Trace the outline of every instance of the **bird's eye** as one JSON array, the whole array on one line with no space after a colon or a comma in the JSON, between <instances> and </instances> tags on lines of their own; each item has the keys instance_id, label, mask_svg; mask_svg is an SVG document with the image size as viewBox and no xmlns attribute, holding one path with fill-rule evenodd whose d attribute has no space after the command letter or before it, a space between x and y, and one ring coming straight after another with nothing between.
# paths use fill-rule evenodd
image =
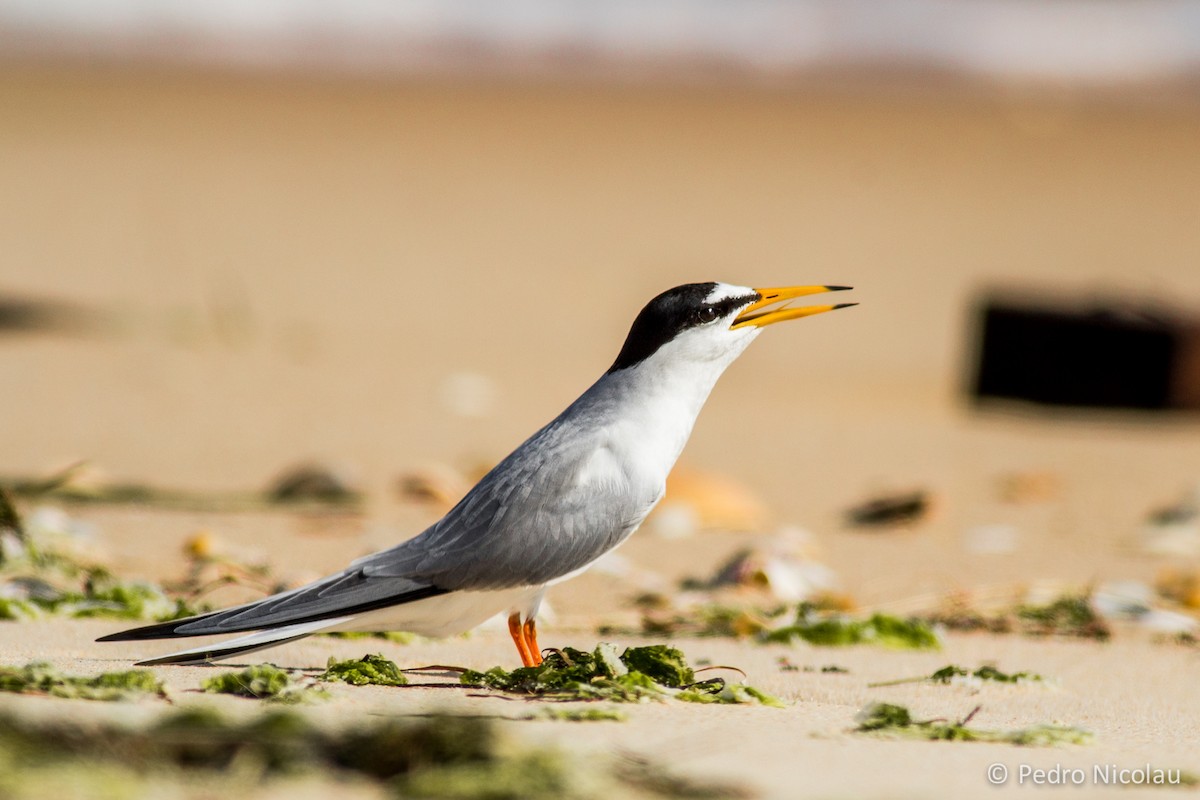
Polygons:
<instances>
[{"instance_id":1,"label":"bird's eye","mask_svg":"<svg viewBox=\"0 0 1200 800\"><path fill-rule=\"evenodd\" d=\"M700 323L704 324L714 322L719 316L717 309L712 306L708 306L701 309L697 312L697 317Z\"/></svg>"}]
</instances>

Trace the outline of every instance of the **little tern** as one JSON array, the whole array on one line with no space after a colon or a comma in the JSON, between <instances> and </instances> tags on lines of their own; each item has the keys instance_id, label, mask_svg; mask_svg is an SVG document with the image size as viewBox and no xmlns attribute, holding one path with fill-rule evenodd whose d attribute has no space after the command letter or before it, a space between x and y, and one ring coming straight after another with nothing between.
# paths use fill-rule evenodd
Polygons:
<instances>
[{"instance_id":1,"label":"little tern","mask_svg":"<svg viewBox=\"0 0 1200 800\"><path fill-rule=\"evenodd\" d=\"M119 632L97 641L147 640L243 633L248 635L143 661L139 665L205 663L278 645L323 631L406 631L439 638L463 632L506 610L509 631L525 667L541 663L535 618L547 587L576 575L630 536L663 497L666 479L688 439L699 412L720 375L768 325L854 305L787 306L792 298L852 288L822 285L758 289L712 282L684 285L657 295L638 315L614 363L585 393L491 470L444 517L411 540L352 562L345 570L304 586L228 609Z\"/></svg>"}]
</instances>

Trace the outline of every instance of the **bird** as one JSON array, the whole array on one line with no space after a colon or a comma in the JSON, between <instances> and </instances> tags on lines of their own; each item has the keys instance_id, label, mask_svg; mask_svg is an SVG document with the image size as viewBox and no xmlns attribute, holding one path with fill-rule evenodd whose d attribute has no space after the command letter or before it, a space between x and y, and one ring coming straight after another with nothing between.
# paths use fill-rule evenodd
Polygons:
<instances>
[{"instance_id":1,"label":"bird","mask_svg":"<svg viewBox=\"0 0 1200 800\"><path fill-rule=\"evenodd\" d=\"M494 467L438 521L412 539L354 561L343 570L303 586L231 608L117 632L96 641L138 641L233 634L246 635L142 661L137 665L204 664L284 644L323 631L403 631L440 638L464 632L505 611L509 633L525 668L542 662L535 620L547 587L575 576L628 538L664 496L666 479L689 438L699 412L721 374L768 325L856 305L790 306L792 298L853 288L833 285L752 288L713 281L677 286L654 297L636 317L614 362L581 396Z\"/></svg>"}]
</instances>

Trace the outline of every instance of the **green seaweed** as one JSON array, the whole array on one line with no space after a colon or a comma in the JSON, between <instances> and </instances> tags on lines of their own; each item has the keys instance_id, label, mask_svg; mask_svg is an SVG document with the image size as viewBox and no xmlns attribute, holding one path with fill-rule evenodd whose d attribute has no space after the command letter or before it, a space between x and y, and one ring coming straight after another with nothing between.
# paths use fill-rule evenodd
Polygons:
<instances>
[{"instance_id":1,"label":"green seaweed","mask_svg":"<svg viewBox=\"0 0 1200 800\"><path fill-rule=\"evenodd\" d=\"M1110 626L1092 607L1088 593L1075 592L1062 595L1044 604L1025 604L994 612L986 613L970 607L963 598L953 598L943 609L924 616L926 622L951 630L969 632L1011 633L1017 632L1032 636L1061 636L1096 639L1102 641L1108 640L1112 634Z\"/></svg>"},{"instance_id":2,"label":"green seaweed","mask_svg":"<svg viewBox=\"0 0 1200 800\"><path fill-rule=\"evenodd\" d=\"M943 719L915 720L906 707L888 703L874 703L861 712L855 732L889 737L944 741L972 741L1043 747L1067 744L1087 744L1093 740L1089 732L1073 727L1045 724L1023 729L1007 731L968 728L968 723L978 708L961 721L950 722Z\"/></svg>"},{"instance_id":3,"label":"green seaweed","mask_svg":"<svg viewBox=\"0 0 1200 800\"><path fill-rule=\"evenodd\" d=\"M548 706L540 709L535 713L524 718L530 720L549 720L578 722L585 721L625 721L629 718L624 712L611 708L563 708Z\"/></svg>"},{"instance_id":4,"label":"green seaweed","mask_svg":"<svg viewBox=\"0 0 1200 800\"><path fill-rule=\"evenodd\" d=\"M32 662L21 667L0 667L0 692L28 694L47 694L55 697L104 701L117 701L150 694L162 697L167 696L163 685L150 670L135 670L103 673L91 677L63 675L46 662Z\"/></svg>"},{"instance_id":5,"label":"green seaweed","mask_svg":"<svg viewBox=\"0 0 1200 800\"><path fill-rule=\"evenodd\" d=\"M754 687L741 684L729 684L721 681L719 686L710 688L701 683L685 689L675 696L677 699L688 702L730 704L758 704L775 708L786 708L781 700Z\"/></svg>"},{"instance_id":6,"label":"green seaweed","mask_svg":"<svg viewBox=\"0 0 1200 800\"><path fill-rule=\"evenodd\" d=\"M575 782L570 761L556 751L533 751L506 759L494 759L467 764L426 768L404 777L397 785L402 796L462 800L477 798L483 800L523 800L530 797L563 798L572 796Z\"/></svg>"},{"instance_id":7,"label":"green seaweed","mask_svg":"<svg viewBox=\"0 0 1200 800\"><path fill-rule=\"evenodd\" d=\"M257 785L269 785L278 776L306 776L331 781L330 792L351 778L396 797L492 799L542 797L582 800L616 797L743 797L743 790L674 777L642 758L591 756L584 760L556 750L535 750L504 739L492 720L476 717L435 716L420 720L366 720L344 729L325 730L292 711L279 710L234 722L209 708L174 711L149 726L129 727L106 722L83 725L72 719L29 720L0 713L0 797L21 799L54 796L162 796L158 789L203 786L205 796L244 796ZM98 794L98 785L110 793Z\"/></svg>"},{"instance_id":8,"label":"green seaweed","mask_svg":"<svg viewBox=\"0 0 1200 800\"><path fill-rule=\"evenodd\" d=\"M694 672L686 663L683 653L677 649L664 645L628 648L619 659L631 671L643 673L656 683L671 687L677 688L694 683L695 679Z\"/></svg>"},{"instance_id":9,"label":"green seaweed","mask_svg":"<svg viewBox=\"0 0 1200 800\"><path fill-rule=\"evenodd\" d=\"M1026 671L1011 673L1005 673L991 665L984 665L972 672L954 665L950 665L934 672L929 678L930 681L946 684L950 683L955 677L964 677L968 676L979 680L1003 683L1042 682L1043 678L1039 674Z\"/></svg>"},{"instance_id":10,"label":"green seaweed","mask_svg":"<svg viewBox=\"0 0 1200 800\"><path fill-rule=\"evenodd\" d=\"M31 600L14 598L0 598L0 620L6 621L23 622L35 620L41 617L46 613L41 605Z\"/></svg>"},{"instance_id":11,"label":"green seaweed","mask_svg":"<svg viewBox=\"0 0 1200 800\"><path fill-rule=\"evenodd\" d=\"M358 686L366 685L399 686L407 685L408 680L396 663L377 654L368 654L359 659L339 661L332 656L328 661L326 670L317 676L317 680L328 682L342 682Z\"/></svg>"},{"instance_id":12,"label":"green seaweed","mask_svg":"<svg viewBox=\"0 0 1200 800\"><path fill-rule=\"evenodd\" d=\"M1086 594L1062 596L1045 605L1025 605L1017 608L1016 615L1021 622L1023 631L1031 635L1055 635L1108 640L1111 636L1111 630L1107 624L1094 610Z\"/></svg>"},{"instance_id":13,"label":"green seaweed","mask_svg":"<svg viewBox=\"0 0 1200 800\"><path fill-rule=\"evenodd\" d=\"M288 672L273 665L264 663L236 671L226 672L207 679L200 685L203 691L211 693L231 694L236 696L282 703L297 703L324 697L325 693L321 690L310 687L297 685Z\"/></svg>"},{"instance_id":14,"label":"green seaweed","mask_svg":"<svg viewBox=\"0 0 1200 800\"><path fill-rule=\"evenodd\" d=\"M870 683L868 687L881 687L924 682L930 683L949 684L958 680L972 680L1015 684L1027 682L1043 682L1043 678L1040 674L1024 671L1013 673L1006 673L991 665L984 665L973 671L956 665L948 665L927 676L922 676Z\"/></svg>"},{"instance_id":15,"label":"green seaweed","mask_svg":"<svg viewBox=\"0 0 1200 800\"><path fill-rule=\"evenodd\" d=\"M23 622L54 615L75 618L111 618L129 620L166 621L205 612L207 607L170 595L159 585L143 581L121 581L105 568L87 561L52 541L43 541L43 537L28 535L13 540L10 533L0 535L9 537L0 548L0 583L10 596L0 599L0 620Z\"/></svg>"},{"instance_id":16,"label":"green seaweed","mask_svg":"<svg viewBox=\"0 0 1200 800\"><path fill-rule=\"evenodd\" d=\"M878 612L865 619L855 619L842 615L822 614L808 604L801 604L794 624L766 632L764 641L772 642L791 643L799 639L818 646L844 646L862 644L873 644L896 649L939 649L940 642L934 630L924 621L917 619L903 619Z\"/></svg>"},{"instance_id":17,"label":"green seaweed","mask_svg":"<svg viewBox=\"0 0 1200 800\"><path fill-rule=\"evenodd\" d=\"M550 651L541 665L508 671L498 667L482 672L467 670L461 677L461 683L511 693L561 700L607 700L613 702L635 702L673 698L690 702L721 703L758 703L766 705L782 705L778 700L750 687L730 686L721 678L697 682L681 651L663 645L629 648L619 655L611 644L602 643L591 653L572 648Z\"/></svg>"},{"instance_id":18,"label":"green seaweed","mask_svg":"<svg viewBox=\"0 0 1200 800\"><path fill-rule=\"evenodd\" d=\"M742 638L761 635L769 626L770 618L781 613L778 609L772 611L713 603L701 605L682 613L657 604L651 605L649 601L658 596L649 596L640 599L645 602L640 626L635 628L624 628L617 626L601 626L598 632L602 635L682 636Z\"/></svg>"}]
</instances>

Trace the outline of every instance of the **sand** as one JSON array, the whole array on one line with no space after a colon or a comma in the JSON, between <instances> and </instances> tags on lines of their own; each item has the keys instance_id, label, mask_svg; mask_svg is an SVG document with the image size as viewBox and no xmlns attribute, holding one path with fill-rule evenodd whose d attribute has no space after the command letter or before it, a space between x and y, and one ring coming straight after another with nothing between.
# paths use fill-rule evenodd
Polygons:
<instances>
[{"instance_id":1,"label":"sand","mask_svg":"<svg viewBox=\"0 0 1200 800\"><path fill-rule=\"evenodd\" d=\"M970 303L985 286L1013 284L1200 306L1195 187L1200 164L1197 110L1063 95L897 96L769 89L684 90L364 81L10 65L0 72L0 292L78 303L109 321L89 334L43 333L0 337L5 389L0 474L42 474L84 457L114 477L203 492L257 489L286 466L311 457L347 466L370 498L362 515L172 512L143 508L71 507L123 575L162 578L180 571L182 542L201 529L293 576L317 575L420 530L431 516L400 502L394 487L401 474L433 463L465 470L496 460L563 407L608 366L635 312L654 293L682 281L718 279L756 285L822 282L852 284L861 307L769 330L723 379L701 417L683 461L746 485L771 512L765 531L666 540L642 531L621 554L670 580L708 574L731 553L790 525L809 531L846 592L863 608L900 607L954 590L1153 579L1165 567L1196 569L1197 559L1148 555L1136 546L1143 518L1200 479L1200 424L1194 417L1074 416L973 409L960 396L971 348ZM950 634L941 653L770 647L722 640L679 640L688 656L741 666L755 684L788 700L788 709L644 706L622 724L512 723L517 735L582 749L645 751L685 773L743 781L769 797L993 797L987 765L1152 765L1200 772L1196 651L1153 643L1142 631L1122 629L1110 644ZM981 728L1058 721L1095 731L1093 746L1038 751L980 744L877 741L847 734L859 709L873 698L906 702L918 715L959 717L978 705ZM58 622L0 626L4 664L44 658L76 673L112 669L154 649L92 643L114 623ZM543 643L592 646L598 622L629 618L630 585L588 574L552 591ZM320 714L506 711L512 704L440 690L341 689ZM843 510L876 491L915 487L935 493L938 513L912 530L875 534L846 530ZM1054 677L1054 687L865 687L868 682L986 661ZM488 629L466 640L375 647L404 665L442 662L482 668L514 659L505 634ZM1018 506L1001 499L998 485L1011 472L1050 472L1061 487L1047 500ZM270 653L283 666L321 666L329 655L359 655L359 644L312 639ZM1016 529L1015 549L998 555L971 551L971 531L995 523ZM849 675L780 672L780 655L802 665L842 664ZM203 669L160 669L174 689L195 688ZM4 699L3 703L46 710L78 703Z\"/></svg>"}]
</instances>

